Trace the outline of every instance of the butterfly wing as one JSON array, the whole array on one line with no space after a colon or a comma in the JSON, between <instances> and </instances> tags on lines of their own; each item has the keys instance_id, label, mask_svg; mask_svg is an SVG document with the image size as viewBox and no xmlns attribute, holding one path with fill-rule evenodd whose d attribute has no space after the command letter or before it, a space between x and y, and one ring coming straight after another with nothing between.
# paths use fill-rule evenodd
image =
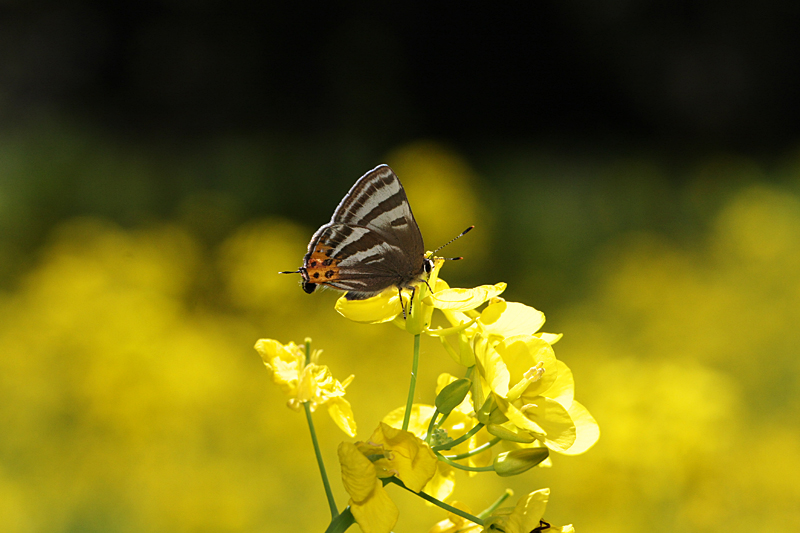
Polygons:
<instances>
[{"instance_id":1,"label":"butterfly wing","mask_svg":"<svg viewBox=\"0 0 800 533\"><path fill-rule=\"evenodd\" d=\"M323 226L312 237L304 262L307 276L304 289L311 293L317 284L323 284L347 291L349 299L360 299L374 295L391 286L404 287L419 279L424 269L424 246L421 233L411 211L405 192L396 175L387 165L380 165L360 178L336 208L330 223Z\"/></svg>"},{"instance_id":2,"label":"butterfly wing","mask_svg":"<svg viewBox=\"0 0 800 533\"><path fill-rule=\"evenodd\" d=\"M401 248L404 254L415 264L421 264L424 253L424 246L421 233L412 213L406 194L398 178L389 166L384 164L379 166L362 176L353 186L337 207L331 220L331 224L343 224L351 226L360 226L370 228L377 232L388 242Z\"/></svg>"}]
</instances>

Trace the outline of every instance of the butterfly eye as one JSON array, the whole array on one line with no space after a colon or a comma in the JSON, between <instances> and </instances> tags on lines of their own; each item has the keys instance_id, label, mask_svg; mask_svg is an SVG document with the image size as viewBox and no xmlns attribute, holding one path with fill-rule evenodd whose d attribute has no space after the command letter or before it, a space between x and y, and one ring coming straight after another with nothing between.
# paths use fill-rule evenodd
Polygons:
<instances>
[{"instance_id":1,"label":"butterfly eye","mask_svg":"<svg viewBox=\"0 0 800 533\"><path fill-rule=\"evenodd\" d=\"M317 287L317 284L305 281L302 282L302 287L305 292L309 294L313 293Z\"/></svg>"},{"instance_id":2,"label":"butterfly eye","mask_svg":"<svg viewBox=\"0 0 800 533\"><path fill-rule=\"evenodd\" d=\"M425 258L423 264L423 268L426 273L430 273L432 271L433 267L433 261L427 258Z\"/></svg>"}]
</instances>

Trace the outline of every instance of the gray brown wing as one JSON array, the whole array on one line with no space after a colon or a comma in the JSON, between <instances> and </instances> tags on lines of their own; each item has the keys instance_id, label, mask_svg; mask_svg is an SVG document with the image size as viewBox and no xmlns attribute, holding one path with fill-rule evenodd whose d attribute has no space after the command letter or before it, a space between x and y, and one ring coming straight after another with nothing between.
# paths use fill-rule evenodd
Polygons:
<instances>
[{"instance_id":1,"label":"gray brown wing","mask_svg":"<svg viewBox=\"0 0 800 533\"><path fill-rule=\"evenodd\" d=\"M334 211L330 224L340 224L370 228L382 236L386 242L400 248L403 253L412 257L414 263L421 264L425 250L421 233L412 213L406 194L398 178L389 166L384 164L368 172L356 182Z\"/></svg>"}]
</instances>

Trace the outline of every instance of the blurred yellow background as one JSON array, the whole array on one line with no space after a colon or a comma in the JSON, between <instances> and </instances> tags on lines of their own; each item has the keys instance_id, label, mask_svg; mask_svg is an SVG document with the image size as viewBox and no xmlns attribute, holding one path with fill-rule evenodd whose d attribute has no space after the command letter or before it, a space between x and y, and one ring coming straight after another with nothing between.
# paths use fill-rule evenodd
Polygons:
<instances>
[{"instance_id":1,"label":"blurred yellow background","mask_svg":"<svg viewBox=\"0 0 800 533\"><path fill-rule=\"evenodd\" d=\"M553 490L545 518L554 525L572 523L579 533L740 533L800 531L800 74L799 4L776 0L740 4L725 1L417 3L388 1L303 3L238 0L41 0L0 2L0 533L165 533L322 532L328 523L327 506L304 417L288 409L253 347L259 337L298 342L309 336L338 379L356 375L348 390L362 440L370 435L382 416L405 403L413 340L390 324L371 326L350 323L334 311L335 291L304 294L297 277L276 273L299 268L309 239L360 175L383 162L393 167L404 185L429 250L474 224L476 229L440 253L466 259L446 264L441 276L454 287L508 282L505 298L535 307L548 316L544 331L565 334L554 351L574 372L577 398L596 418L603 432L596 446L580 457L553 457L553 466L506 480L490 475L459 479L454 496L478 512L511 486L518 496L546 486ZM417 400L430 403L439 372L463 375L437 342L424 338ZM397 533L426 532L444 514L389 486L402 511ZM347 501L338 478L337 445L347 437L321 412L316 424L338 505Z\"/></svg>"},{"instance_id":2,"label":"blurred yellow background","mask_svg":"<svg viewBox=\"0 0 800 533\"><path fill-rule=\"evenodd\" d=\"M544 330L565 334L555 352L575 373L577 398L594 414L603 431L599 443L582 457L553 457L554 466L510 479L488 475L459 479L454 497L480 510L509 486L519 495L545 486L553 489L546 519L587 532L638 531L752 532L800 530L800 386L800 159L787 155L767 171L754 160L723 156L705 157L688 166L680 186L657 177L667 171L643 156L584 161L580 173L616 176L590 192L536 177L577 171L574 163L546 153L495 160L491 181L454 149L421 140L392 150L384 157L402 179L429 249L474 223L478 228L446 252L467 258L447 265L441 275L454 286L509 281L506 297L541 309L549 318ZM235 202L212 196L188 201L178 215L125 226L102 216L75 216L57 224L30 256L5 248L3 270L15 273L0 296L0 521L3 532L149 531L153 532L324 531L328 511L303 416L288 409L252 347L260 336L299 342L309 335L338 379L356 374L348 392L359 426L358 439L367 438L383 415L404 403L413 340L390 324L371 326L352 324L334 312L335 292L304 294L296 278L276 273L299 266L313 228L277 216L238 221ZM424 339L417 400L430 403L439 372L461 373L437 343ZM444 514L399 490L389 490L402 512L396 531L425 531ZM322 412L314 418L339 506L347 501L338 479L337 444L346 438ZM339 199L331 197L312 219L325 223ZM115 171L127 167L125 157L108 163ZM214 221L223 227L213 240Z\"/></svg>"}]
</instances>

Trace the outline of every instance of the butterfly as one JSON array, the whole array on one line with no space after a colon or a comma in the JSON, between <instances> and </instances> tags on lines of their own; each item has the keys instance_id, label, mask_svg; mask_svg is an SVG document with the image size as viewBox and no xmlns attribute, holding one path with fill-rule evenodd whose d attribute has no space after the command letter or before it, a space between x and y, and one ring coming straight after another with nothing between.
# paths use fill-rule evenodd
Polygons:
<instances>
[{"instance_id":1,"label":"butterfly","mask_svg":"<svg viewBox=\"0 0 800 533\"><path fill-rule=\"evenodd\" d=\"M363 175L352 187L337 206L329 223L323 225L313 234L301 266L297 271L280 272L284 274L301 273L302 286L306 293L313 293L319 285L346 291L345 298L349 300L362 300L376 295L393 286L397 288L402 301L402 289L410 289L412 300L418 283L425 282L433 267L433 262L425 253L422 235L413 215L405 192L397 176L388 165L382 164Z\"/></svg>"}]
</instances>

